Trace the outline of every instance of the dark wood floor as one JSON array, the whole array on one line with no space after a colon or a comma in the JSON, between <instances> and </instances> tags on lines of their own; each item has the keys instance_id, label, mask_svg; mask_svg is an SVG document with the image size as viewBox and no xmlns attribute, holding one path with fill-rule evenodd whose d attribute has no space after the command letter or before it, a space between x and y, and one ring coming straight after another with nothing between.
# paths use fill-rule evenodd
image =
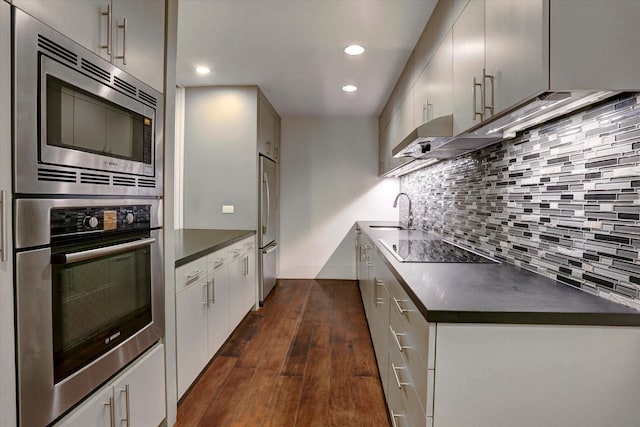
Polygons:
<instances>
[{"instance_id":1,"label":"dark wood floor","mask_svg":"<svg viewBox=\"0 0 640 427\"><path fill-rule=\"evenodd\" d=\"M358 288L356 281L322 280L280 280L262 308L246 317L193 387L184 396L178 406L177 426L338 426L343 427L366 426L389 426L382 389Z\"/></svg>"}]
</instances>

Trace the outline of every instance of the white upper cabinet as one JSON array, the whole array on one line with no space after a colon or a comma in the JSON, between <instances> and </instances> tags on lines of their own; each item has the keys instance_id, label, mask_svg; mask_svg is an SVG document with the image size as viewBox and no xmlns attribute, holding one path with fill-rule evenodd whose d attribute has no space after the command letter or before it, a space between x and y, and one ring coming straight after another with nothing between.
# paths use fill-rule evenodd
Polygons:
<instances>
[{"instance_id":1,"label":"white upper cabinet","mask_svg":"<svg viewBox=\"0 0 640 427\"><path fill-rule=\"evenodd\" d=\"M117 0L14 0L13 4L88 49L99 55L160 92L163 92L164 74L164 22L165 0L139 0L135 1Z\"/></svg>"},{"instance_id":2,"label":"white upper cabinet","mask_svg":"<svg viewBox=\"0 0 640 427\"><path fill-rule=\"evenodd\" d=\"M276 143L276 115L263 95L259 95L258 118L258 152L277 160L277 149L279 148Z\"/></svg>"},{"instance_id":3,"label":"white upper cabinet","mask_svg":"<svg viewBox=\"0 0 640 427\"><path fill-rule=\"evenodd\" d=\"M483 71L485 63L484 12L485 4L484 0L471 0L461 14L453 27L453 89L454 135L482 122L484 116L483 103Z\"/></svg>"},{"instance_id":4,"label":"white upper cabinet","mask_svg":"<svg viewBox=\"0 0 640 427\"><path fill-rule=\"evenodd\" d=\"M452 114L453 110L452 95L452 34L450 30L440 45L432 58L418 78L414 86L414 127L417 127L426 122L445 115Z\"/></svg>"},{"instance_id":5,"label":"white upper cabinet","mask_svg":"<svg viewBox=\"0 0 640 427\"><path fill-rule=\"evenodd\" d=\"M487 77L484 82L485 102L490 109L485 110L485 118L514 106L518 103L537 94L548 87L548 49L543 41L548 40L548 20L546 19L545 2L538 0L519 1L507 0L491 0L485 2L485 68Z\"/></svg>"}]
</instances>

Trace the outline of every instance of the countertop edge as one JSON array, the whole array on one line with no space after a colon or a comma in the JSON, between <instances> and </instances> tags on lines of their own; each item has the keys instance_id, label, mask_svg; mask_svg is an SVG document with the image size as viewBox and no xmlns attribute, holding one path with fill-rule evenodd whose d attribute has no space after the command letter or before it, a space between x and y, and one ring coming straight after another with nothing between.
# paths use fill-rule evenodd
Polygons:
<instances>
[{"instance_id":1,"label":"countertop edge","mask_svg":"<svg viewBox=\"0 0 640 427\"><path fill-rule=\"evenodd\" d=\"M214 252L229 246L234 243L256 234L256 230L207 230L212 232L221 231L229 232L234 231L238 232L239 234L229 239L227 239L221 242L215 243L210 246L193 253L175 259L175 268L179 267L195 260L201 258Z\"/></svg>"},{"instance_id":2,"label":"countertop edge","mask_svg":"<svg viewBox=\"0 0 640 427\"><path fill-rule=\"evenodd\" d=\"M429 310L390 261L391 254L380 244L376 238L367 232L367 225L374 224L388 225L397 223L386 221L356 221L356 226L373 242L380 257L423 316L428 322L451 323L516 324L594 326L621 326L636 327L640 326L640 313L613 313L591 312L587 313L516 311L507 311Z\"/></svg>"}]
</instances>

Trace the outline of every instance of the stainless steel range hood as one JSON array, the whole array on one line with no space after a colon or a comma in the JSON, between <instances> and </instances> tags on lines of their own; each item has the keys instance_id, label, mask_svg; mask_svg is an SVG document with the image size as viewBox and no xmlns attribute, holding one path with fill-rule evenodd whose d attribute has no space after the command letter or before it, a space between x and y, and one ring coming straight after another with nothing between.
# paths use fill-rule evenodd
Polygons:
<instances>
[{"instance_id":1,"label":"stainless steel range hood","mask_svg":"<svg viewBox=\"0 0 640 427\"><path fill-rule=\"evenodd\" d=\"M449 115L436 118L418 127L399 143L392 151L393 157L412 157L416 159L447 159L471 152L505 139L514 138L517 132L533 127L555 118L608 98L619 93L615 91L583 91L560 91L546 92L506 112L496 116L464 133L453 136L453 116Z\"/></svg>"}]
</instances>

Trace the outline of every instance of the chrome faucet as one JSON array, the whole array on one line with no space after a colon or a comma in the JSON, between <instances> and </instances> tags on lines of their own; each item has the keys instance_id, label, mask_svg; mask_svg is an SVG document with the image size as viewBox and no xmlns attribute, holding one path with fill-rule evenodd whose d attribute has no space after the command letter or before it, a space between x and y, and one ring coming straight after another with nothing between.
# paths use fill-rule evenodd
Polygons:
<instances>
[{"instance_id":1,"label":"chrome faucet","mask_svg":"<svg viewBox=\"0 0 640 427\"><path fill-rule=\"evenodd\" d=\"M397 207L399 197L403 195L406 196L409 204L408 210L409 208L408 216L407 229L410 230L414 230L413 223L414 218L413 217L411 200L407 193L403 193L405 192L400 192L396 197L394 202L393 205L394 208Z\"/></svg>"}]
</instances>

